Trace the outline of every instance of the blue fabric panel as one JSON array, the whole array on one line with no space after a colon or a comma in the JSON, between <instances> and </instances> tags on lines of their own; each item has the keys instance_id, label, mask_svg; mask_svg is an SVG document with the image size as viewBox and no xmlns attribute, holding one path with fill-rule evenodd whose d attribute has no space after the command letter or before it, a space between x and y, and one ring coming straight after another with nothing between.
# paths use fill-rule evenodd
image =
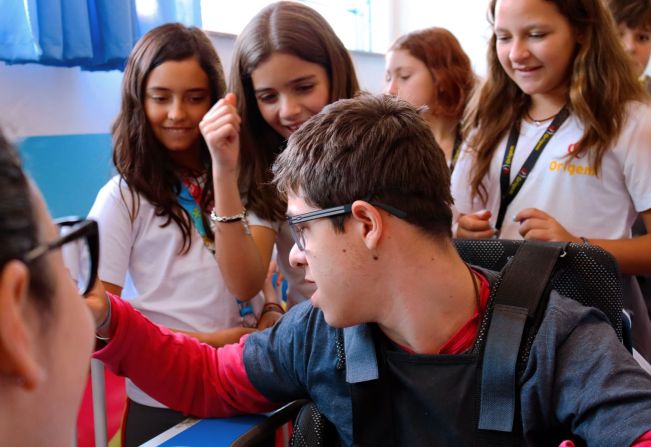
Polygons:
<instances>
[{"instance_id":1,"label":"blue fabric panel","mask_svg":"<svg viewBox=\"0 0 651 447\"><path fill-rule=\"evenodd\" d=\"M63 59L66 61L73 61L81 59L90 59L93 55L93 49L90 26L88 5L87 1L71 0L62 0L62 6L63 51Z\"/></svg>"},{"instance_id":2,"label":"blue fabric panel","mask_svg":"<svg viewBox=\"0 0 651 447\"><path fill-rule=\"evenodd\" d=\"M30 0L26 9L23 3L15 0L0 0L0 32L0 60L36 60L40 55L40 48L37 43L38 41L38 20L35 13L33 18L30 18L29 11L35 11L36 7L30 7L30 5L35 5L35 0Z\"/></svg>"},{"instance_id":3,"label":"blue fabric panel","mask_svg":"<svg viewBox=\"0 0 651 447\"><path fill-rule=\"evenodd\" d=\"M128 55L140 36L137 21L137 14L135 8L135 2L123 1L117 2L114 0L96 0L98 23L104 50L104 62L119 60Z\"/></svg>"},{"instance_id":4,"label":"blue fabric panel","mask_svg":"<svg viewBox=\"0 0 651 447\"><path fill-rule=\"evenodd\" d=\"M62 5L60 0L50 1L37 0L37 11L39 23L39 29L40 33L39 42L42 52L42 60L53 60L55 61L63 59L63 38Z\"/></svg>"},{"instance_id":5,"label":"blue fabric panel","mask_svg":"<svg viewBox=\"0 0 651 447\"><path fill-rule=\"evenodd\" d=\"M111 136L107 134L91 134L87 135L73 135L28 137L18 144L25 168L41 189L53 217L74 216L86 216L92 205L99 190L115 172L111 162L112 150Z\"/></svg>"},{"instance_id":6,"label":"blue fabric panel","mask_svg":"<svg viewBox=\"0 0 651 447\"><path fill-rule=\"evenodd\" d=\"M180 22L189 25L201 26L200 0L152 0L150 15L140 16L135 0L0 0L0 59L10 64L31 62L56 66L79 66L85 70L102 70L123 69L128 55L139 38L148 30L163 23Z\"/></svg>"},{"instance_id":7,"label":"blue fabric panel","mask_svg":"<svg viewBox=\"0 0 651 447\"><path fill-rule=\"evenodd\" d=\"M367 325L357 324L359 325L343 328L346 365L346 382L351 383L357 383L379 379L379 372L377 356L375 349L369 349L369 346L373 346L373 339L370 327Z\"/></svg>"},{"instance_id":8,"label":"blue fabric panel","mask_svg":"<svg viewBox=\"0 0 651 447\"><path fill-rule=\"evenodd\" d=\"M262 415L250 415L219 419L204 419L191 426L167 441L163 442L159 447L178 447L182 446L203 447L227 447L240 436L245 433L258 423L264 420L266 417Z\"/></svg>"}]
</instances>

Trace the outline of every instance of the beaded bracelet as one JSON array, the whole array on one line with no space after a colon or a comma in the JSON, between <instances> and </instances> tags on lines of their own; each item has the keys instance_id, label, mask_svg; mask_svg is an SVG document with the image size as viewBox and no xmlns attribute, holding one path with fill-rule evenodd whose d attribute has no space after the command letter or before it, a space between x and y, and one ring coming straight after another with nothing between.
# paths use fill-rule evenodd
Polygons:
<instances>
[{"instance_id":1,"label":"beaded bracelet","mask_svg":"<svg viewBox=\"0 0 651 447\"><path fill-rule=\"evenodd\" d=\"M263 305L263 308L261 314L263 314L267 312L274 311L279 313L284 314L285 312L281 305L273 302L268 302Z\"/></svg>"}]
</instances>

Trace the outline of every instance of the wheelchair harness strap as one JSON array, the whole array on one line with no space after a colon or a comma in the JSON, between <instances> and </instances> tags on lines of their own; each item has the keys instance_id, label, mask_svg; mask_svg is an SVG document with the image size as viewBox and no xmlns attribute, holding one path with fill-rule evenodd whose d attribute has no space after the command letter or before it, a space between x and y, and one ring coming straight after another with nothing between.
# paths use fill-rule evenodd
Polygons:
<instances>
[{"instance_id":1,"label":"wheelchair harness strap","mask_svg":"<svg viewBox=\"0 0 651 447\"><path fill-rule=\"evenodd\" d=\"M522 245L503 274L503 278L495 297L492 317L487 335L482 369L480 401L479 429L506 432L513 431L517 405L517 360L527 317L533 318L540 301L548 285L557 260L563 251L565 244L545 244L529 242Z\"/></svg>"}]
</instances>

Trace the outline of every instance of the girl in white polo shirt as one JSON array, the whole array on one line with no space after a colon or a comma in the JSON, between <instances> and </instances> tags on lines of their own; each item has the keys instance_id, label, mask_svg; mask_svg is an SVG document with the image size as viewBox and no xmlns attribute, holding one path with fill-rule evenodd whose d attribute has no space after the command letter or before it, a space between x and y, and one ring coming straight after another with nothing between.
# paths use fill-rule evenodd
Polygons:
<instances>
[{"instance_id":1,"label":"girl in white polo shirt","mask_svg":"<svg viewBox=\"0 0 651 447\"><path fill-rule=\"evenodd\" d=\"M456 224L456 237L479 238L532 239L554 241L589 242L602 247L617 259L624 273L651 273L651 235L631 239L630 227L639 212L647 226L651 225L651 112L642 88L630 69L628 58L619 43L613 19L602 3L590 0L492 0L490 5L493 33L489 47L489 72L485 82L472 100L466 119L467 148L462 153L452 178L452 188L456 206L461 215ZM646 310L639 294L627 294L634 316L634 344L647 358L651 358L651 332Z\"/></svg>"},{"instance_id":2,"label":"girl in white polo shirt","mask_svg":"<svg viewBox=\"0 0 651 447\"><path fill-rule=\"evenodd\" d=\"M225 92L224 76L219 59L209 39L201 30L177 24L168 24L151 30L137 43L128 60L123 81L121 110L113 126L114 162L119 175L109 181L99 193L89 215L99 223L101 246L99 276L108 291L130 300L133 306L154 322L188 333L214 346L235 342L243 335L255 329L263 304L259 288L242 293L227 286L227 273L220 269L215 257L223 247L216 246L209 216L214 207L213 179L211 175L211 157L198 125L210 108ZM186 417L166 408L127 381L128 406L123 430L125 446L138 445ZM258 220L252 212L242 217L233 216L225 223L249 238L256 239ZM279 317L280 305L264 306L262 322L266 326ZM248 266L236 263L239 252L230 252L234 268L245 271Z\"/></svg>"}]
</instances>

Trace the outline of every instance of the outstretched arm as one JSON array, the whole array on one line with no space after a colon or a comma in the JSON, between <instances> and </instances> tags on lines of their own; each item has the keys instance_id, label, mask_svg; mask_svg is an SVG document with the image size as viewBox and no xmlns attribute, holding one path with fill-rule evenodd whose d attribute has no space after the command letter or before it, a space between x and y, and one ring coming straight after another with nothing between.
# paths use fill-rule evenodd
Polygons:
<instances>
[{"instance_id":1,"label":"outstretched arm","mask_svg":"<svg viewBox=\"0 0 651 447\"><path fill-rule=\"evenodd\" d=\"M186 334L195 338L201 342L208 344L214 347L220 347L229 344L238 342L242 336L255 331L253 328L235 327L210 332L197 332L174 329L169 329L173 331ZM116 296L120 296L122 291L122 287L102 280L102 285L106 291Z\"/></svg>"},{"instance_id":2,"label":"outstretched arm","mask_svg":"<svg viewBox=\"0 0 651 447\"><path fill-rule=\"evenodd\" d=\"M114 296L110 296L111 316L109 325L100 335L111 338L106 347L95 353L95 357L101 360L115 373L128 377L144 391L171 408L198 417L222 417L245 413L258 413L272 410L280 406L271 402L253 387L244 369L243 352L246 338L242 338L239 343L215 349L183 334L176 333L150 322L127 303ZM99 323L106 316L108 301L100 296L90 296L88 304Z\"/></svg>"}]
</instances>

